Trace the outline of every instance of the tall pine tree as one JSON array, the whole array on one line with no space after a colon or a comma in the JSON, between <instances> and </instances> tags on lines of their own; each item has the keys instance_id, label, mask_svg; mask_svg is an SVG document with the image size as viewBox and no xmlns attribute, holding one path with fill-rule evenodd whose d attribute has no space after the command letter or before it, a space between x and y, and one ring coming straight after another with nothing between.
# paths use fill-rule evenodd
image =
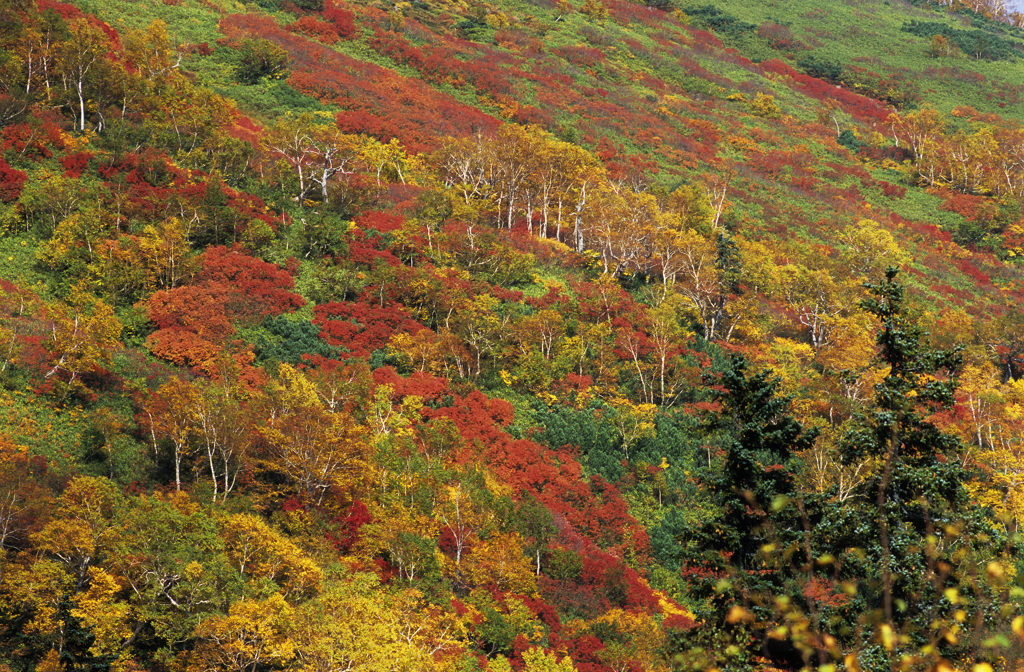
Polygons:
<instances>
[{"instance_id":1,"label":"tall pine tree","mask_svg":"<svg viewBox=\"0 0 1024 672\"><path fill-rule=\"evenodd\" d=\"M918 652L927 646L948 657L976 655L985 621L985 605L990 603L982 566L1001 550L1000 532L987 513L970 504L964 485L971 476L964 467L962 443L955 436L942 432L928 417L953 405L957 372L962 362L960 348L941 350L930 347L925 334L906 313L903 286L896 281L897 269L889 268L884 282L866 285L871 294L860 306L881 321L877 338L879 361L891 368L877 386L873 407L856 419L843 444L844 459L850 462L868 460L873 469L854 497L819 525L819 543L832 543L835 554L849 561L850 579L860 575L860 592L874 618L866 632L882 633L878 640L888 651L878 669L888 669L901 647ZM955 614L966 608L973 612L974 637L946 635L961 628L953 622L966 618Z\"/></svg>"}]
</instances>

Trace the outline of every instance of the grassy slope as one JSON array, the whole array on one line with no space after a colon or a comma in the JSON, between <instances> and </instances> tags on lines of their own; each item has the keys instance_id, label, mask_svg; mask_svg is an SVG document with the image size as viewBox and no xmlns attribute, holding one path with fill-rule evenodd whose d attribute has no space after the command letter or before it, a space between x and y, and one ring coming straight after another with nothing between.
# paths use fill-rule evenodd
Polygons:
<instances>
[{"instance_id":1,"label":"grassy slope","mask_svg":"<svg viewBox=\"0 0 1024 672\"><path fill-rule=\"evenodd\" d=\"M830 4L826 9L812 0L793 2L749 3L738 0L722 0L713 4L724 12L755 25L777 22L790 28L795 38L809 48L790 51L796 59L812 56L844 64L854 64L884 73L903 72L919 85L924 102L947 113L960 104L996 111L1008 118L1024 121L1024 106L1017 104L998 105L1011 98L998 93L1005 85L1017 89L1024 75L1024 59L992 61L975 59L963 55L946 58L932 58L928 54L930 40L901 30L910 21L938 23L960 30L970 29L969 22L962 17L952 16L937 8L887 0L848 1ZM751 57L757 59L779 57L748 35L733 40ZM1007 26L984 21L981 26L998 32L999 36L1024 46L1024 32ZM682 5L683 9L705 6L704 2L690 0ZM976 75L982 75L985 79L979 82Z\"/></svg>"}]
</instances>

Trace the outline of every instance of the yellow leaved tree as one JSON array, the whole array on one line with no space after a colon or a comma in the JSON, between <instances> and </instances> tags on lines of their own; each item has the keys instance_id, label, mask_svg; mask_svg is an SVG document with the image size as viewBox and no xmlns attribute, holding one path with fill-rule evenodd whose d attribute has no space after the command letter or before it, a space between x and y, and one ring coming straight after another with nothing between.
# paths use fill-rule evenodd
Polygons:
<instances>
[{"instance_id":1,"label":"yellow leaved tree","mask_svg":"<svg viewBox=\"0 0 1024 672\"><path fill-rule=\"evenodd\" d=\"M555 654L544 651L542 647L533 647L523 652L522 657L525 664L523 668L524 672L576 672L576 668L571 658L565 655L560 661ZM503 656L498 655L488 664L487 672L512 672L511 663Z\"/></svg>"},{"instance_id":2,"label":"yellow leaved tree","mask_svg":"<svg viewBox=\"0 0 1024 672\"><path fill-rule=\"evenodd\" d=\"M899 267L910 260L909 254L900 248L895 238L884 226L873 220L863 219L845 229L839 237L845 248L842 253L842 258L848 269L855 275L865 279L875 278L884 274L886 268L890 266Z\"/></svg>"},{"instance_id":3,"label":"yellow leaved tree","mask_svg":"<svg viewBox=\"0 0 1024 672\"><path fill-rule=\"evenodd\" d=\"M60 560L77 582L75 590L81 590L87 583L89 569L112 541L114 533L114 517L116 508L121 497L117 487L107 479L81 476L72 480L65 489L52 520L30 538L38 550Z\"/></svg>"},{"instance_id":4,"label":"yellow leaved tree","mask_svg":"<svg viewBox=\"0 0 1024 672\"><path fill-rule=\"evenodd\" d=\"M640 440L655 436L655 415L657 411L657 405L644 403L636 404L623 397L616 397L608 400L608 409L605 416L617 433L621 441L621 445L625 458L629 460L629 448Z\"/></svg>"},{"instance_id":5,"label":"yellow leaved tree","mask_svg":"<svg viewBox=\"0 0 1024 672\"><path fill-rule=\"evenodd\" d=\"M323 579L323 573L319 566L294 543L257 516L241 513L228 516L220 521L220 536L224 541L228 557L239 571L255 579L268 579L279 586L283 595L288 598L307 597L316 593Z\"/></svg>"},{"instance_id":6,"label":"yellow leaved tree","mask_svg":"<svg viewBox=\"0 0 1024 672\"><path fill-rule=\"evenodd\" d=\"M83 375L110 364L114 351L120 347L119 339L122 327L111 306L87 292L84 287L80 286L72 289L66 303L52 305L47 309L50 320L48 334L44 344L51 355L44 374L50 386L62 401L74 394L88 394L89 390L82 380Z\"/></svg>"},{"instance_id":7,"label":"yellow leaved tree","mask_svg":"<svg viewBox=\"0 0 1024 672\"><path fill-rule=\"evenodd\" d=\"M34 562L20 563L10 562L5 568L3 580L0 584L0 619L7 623L12 623L17 619L23 623L22 632L39 646L50 646L58 655L65 647L65 624L60 611L66 604L67 595L71 594L75 587L74 577L68 573L62 563L43 557ZM8 653L16 657L23 653L21 645Z\"/></svg>"},{"instance_id":8,"label":"yellow leaved tree","mask_svg":"<svg viewBox=\"0 0 1024 672\"><path fill-rule=\"evenodd\" d=\"M424 602L419 591L407 589L394 592L382 586L375 573L356 573L351 575L331 577L318 597L297 608L294 621L294 638L296 646L296 661L303 672L333 672L341 669L356 672L426 672L437 669L449 669L444 663L464 648L465 624L456 616Z\"/></svg>"},{"instance_id":9,"label":"yellow leaved tree","mask_svg":"<svg viewBox=\"0 0 1024 672\"><path fill-rule=\"evenodd\" d=\"M244 600L233 603L227 615L217 615L202 622L193 633L199 642L190 658L187 672L255 672L259 670L283 669L295 658L296 648L292 635L294 610L281 595L276 593L265 600Z\"/></svg>"},{"instance_id":10,"label":"yellow leaved tree","mask_svg":"<svg viewBox=\"0 0 1024 672\"><path fill-rule=\"evenodd\" d=\"M483 587L492 586L503 592L525 595L533 595L537 592L535 572L529 559L524 555L522 538L516 533L508 533L495 535L477 543L472 553L463 559L462 565L464 574L471 585Z\"/></svg>"},{"instance_id":11,"label":"yellow leaved tree","mask_svg":"<svg viewBox=\"0 0 1024 672\"><path fill-rule=\"evenodd\" d=\"M1008 515L1017 525L1024 516L1024 380L1010 380L1006 384L967 396L973 414L986 411L985 405L998 406L997 421L993 427L984 422L979 426L982 448L976 449L979 461L988 466L991 474L990 486L980 482L968 485L968 490L983 505L992 506L995 511Z\"/></svg>"},{"instance_id":12,"label":"yellow leaved tree","mask_svg":"<svg viewBox=\"0 0 1024 672\"><path fill-rule=\"evenodd\" d=\"M604 663L617 672L624 672L635 667L651 672L661 672L669 669L660 653L666 642L666 635L654 618L647 614L628 612L617 608L609 611L594 620L591 627L596 626L606 633L605 648L598 653Z\"/></svg>"},{"instance_id":13,"label":"yellow leaved tree","mask_svg":"<svg viewBox=\"0 0 1024 672\"><path fill-rule=\"evenodd\" d=\"M348 413L331 413L322 403L315 386L304 374L288 364L281 364L278 378L270 393L272 414L269 424L261 430L273 453L273 463L296 483L300 497L319 505L332 488L344 489L350 487L365 468L369 444L364 431Z\"/></svg>"},{"instance_id":14,"label":"yellow leaved tree","mask_svg":"<svg viewBox=\"0 0 1024 672\"><path fill-rule=\"evenodd\" d=\"M89 630L93 638L88 652L95 658L108 657L114 670L124 669L126 661L120 658L128 652L122 645L131 637L133 621L130 607L126 602L115 599L121 588L114 576L99 568L93 567L89 571L87 590L77 596L76 604L70 611L71 615L78 620L81 625Z\"/></svg>"}]
</instances>

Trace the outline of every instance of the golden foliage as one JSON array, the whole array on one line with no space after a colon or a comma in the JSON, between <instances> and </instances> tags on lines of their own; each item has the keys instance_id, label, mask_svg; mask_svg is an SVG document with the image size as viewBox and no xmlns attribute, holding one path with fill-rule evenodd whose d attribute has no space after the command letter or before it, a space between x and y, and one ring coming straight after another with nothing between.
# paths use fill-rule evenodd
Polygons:
<instances>
[{"instance_id":1,"label":"golden foliage","mask_svg":"<svg viewBox=\"0 0 1024 672\"><path fill-rule=\"evenodd\" d=\"M257 601L239 601L232 604L228 614L215 616L202 622L194 633L200 642L190 658L187 672L211 672L225 670L236 670L240 672L258 669L271 669L283 667L295 657L295 644L291 636L293 609L280 594L275 594L265 600Z\"/></svg>"},{"instance_id":2,"label":"golden foliage","mask_svg":"<svg viewBox=\"0 0 1024 672\"><path fill-rule=\"evenodd\" d=\"M221 536L224 540L228 556L239 571L252 577L269 579L281 587L281 592L285 597L296 599L309 596L317 592L323 579L323 573L319 566L295 544L258 517L250 514L234 514L225 518L220 522Z\"/></svg>"}]
</instances>

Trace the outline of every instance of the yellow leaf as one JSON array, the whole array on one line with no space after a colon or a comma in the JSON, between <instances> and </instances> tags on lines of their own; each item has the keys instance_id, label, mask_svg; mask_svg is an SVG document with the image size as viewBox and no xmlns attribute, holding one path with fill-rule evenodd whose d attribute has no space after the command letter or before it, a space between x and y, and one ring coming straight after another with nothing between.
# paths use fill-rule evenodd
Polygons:
<instances>
[{"instance_id":1,"label":"yellow leaf","mask_svg":"<svg viewBox=\"0 0 1024 672\"><path fill-rule=\"evenodd\" d=\"M754 618L753 614L743 607L736 605L731 608L726 618L727 622L731 624L752 622Z\"/></svg>"},{"instance_id":2,"label":"yellow leaf","mask_svg":"<svg viewBox=\"0 0 1024 672\"><path fill-rule=\"evenodd\" d=\"M893 649L895 642L895 637L892 628L887 624L883 624L879 630L879 636L882 644L886 649L890 651Z\"/></svg>"}]
</instances>

